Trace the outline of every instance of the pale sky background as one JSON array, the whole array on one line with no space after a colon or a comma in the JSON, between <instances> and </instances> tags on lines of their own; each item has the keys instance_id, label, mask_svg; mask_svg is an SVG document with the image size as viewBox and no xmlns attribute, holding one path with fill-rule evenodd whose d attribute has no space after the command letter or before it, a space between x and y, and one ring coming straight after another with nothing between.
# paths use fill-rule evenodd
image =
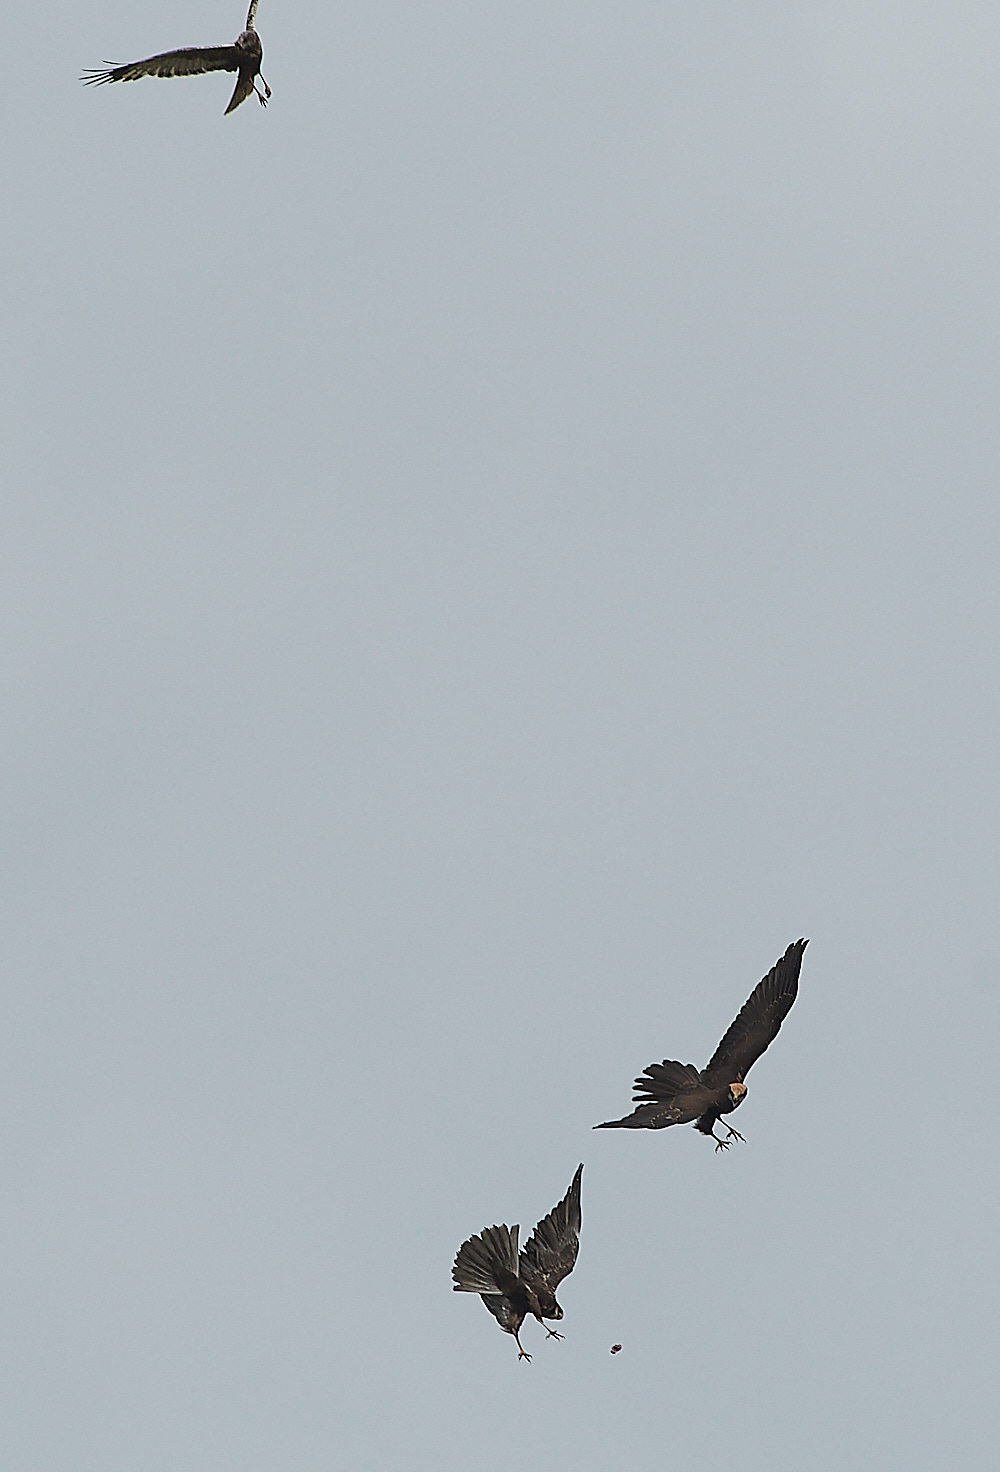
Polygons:
<instances>
[{"instance_id":1,"label":"pale sky background","mask_svg":"<svg viewBox=\"0 0 1000 1472\"><path fill-rule=\"evenodd\" d=\"M14 1472L619 1472L636 1466L720 1472L989 1472L996 1466L1000 751L1000 8L995 3L516 0L262 0L258 18L272 102L224 117L230 75L83 89L81 69L237 36L246 0L55 2L6 16L2 108L2 912L0 1464ZM694 1131L592 1134L592 1124L627 1112L633 1075L666 1055L702 1065L757 980L798 935L810 936L797 1006L755 1072L738 1122L748 1142L718 1156ZM528 1366L475 1298L451 1293L450 1266L461 1240L493 1221L536 1223L583 1162L583 1240L558 1344L527 1323Z\"/></svg>"}]
</instances>

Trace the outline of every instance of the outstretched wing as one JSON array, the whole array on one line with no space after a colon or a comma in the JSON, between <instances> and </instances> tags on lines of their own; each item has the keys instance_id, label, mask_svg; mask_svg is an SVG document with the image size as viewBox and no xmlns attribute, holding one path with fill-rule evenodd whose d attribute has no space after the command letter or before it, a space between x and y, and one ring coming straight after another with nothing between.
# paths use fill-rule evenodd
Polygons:
<instances>
[{"instance_id":1,"label":"outstretched wing","mask_svg":"<svg viewBox=\"0 0 1000 1472\"><path fill-rule=\"evenodd\" d=\"M566 1195L551 1212L536 1225L521 1254L522 1262L530 1275L543 1281L553 1294L558 1285L573 1269L578 1255L581 1224L580 1194L583 1164L577 1170Z\"/></svg>"},{"instance_id":2,"label":"outstretched wing","mask_svg":"<svg viewBox=\"0 0 1000 1472\"><path fill-rule=\"evenodd\" d=\"M484 1304L505 1331L516 1336L525 1317L524 1295L519 1273L518 1226L495 1225L463 1243L453 1265L454 1291L479 1293Z\"/></svg>"},{"instance_id":3,"label":"outstretched wing","mask_svg":"<svg viewBox=\"0 0 1000 1472\"><path fill-rule=\"evenodd\" d=\"M808 941L801 939L788 947L784 955L755 989L727 1031L702 1075L703 1082L711 1089L727 1085L738 1078L743 1080L750 1068L775 1038L796 997L803 954Z\"/></svg>"},{"instance_id":4,"label":"outstretched wing","mask_svg":"<svg viewBox=\"0 0 1000 1472\"><path fill-rule=\"evenodd\" d=\"M519 1277L518 1224L511 1227L494 1225L471 1237L460 1248L453 1266L454 1291L475 1292L485 1296L506 1294L515 1288Z\"/></svg>"},{"instance_id":5,"label":"outstretched wing","mask_svg":"<svg viewBox=\"0 0 1000 1472\"><path fill-rule=\"evenodd\" d=\"M85 71L83 75L85 85L135 80L145 76L152 76L164 78L193 75L217 71L238 71L246 59L235 45L214 48L189 48L168 52L133 63L113 67L106 63L106 69Z\"/></svg>"}]
</instances>

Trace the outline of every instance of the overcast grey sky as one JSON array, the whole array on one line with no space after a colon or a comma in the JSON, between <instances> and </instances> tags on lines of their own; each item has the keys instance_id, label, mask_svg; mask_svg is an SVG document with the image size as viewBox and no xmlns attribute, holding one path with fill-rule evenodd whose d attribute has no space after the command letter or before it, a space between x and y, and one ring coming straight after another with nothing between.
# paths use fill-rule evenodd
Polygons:
<instances>
[{"instance_id":1,"label":"overcast grey sky","mask_svg":"<svg viewBox=\"0 0 1000 1472\"><path fill-rule=\"evenodd\" d=\"M246 0L56 2L5 17L2 180L2 924L0 1463L16 1472L447 1472L697 1466L701 1472L980 1472L996 1458L998 886L1000 11L994 3L512 0L260 1L269 105L224 116L231 76L83 89L81 69L237 36ZM756 981L798 935L810 936L798 1001L739 1111L747 1143L718 1156L694 1131L590 1133L628 1110L632 1076L663 1056L703 1064ZM528 1366L475 1298L451 1293L450 1264L462 1239L495 1221L532 1226L559 1198L584 1160L581 1258L562 1290L564 1343L525 1325Z\"/></svg>"}]
</instances>

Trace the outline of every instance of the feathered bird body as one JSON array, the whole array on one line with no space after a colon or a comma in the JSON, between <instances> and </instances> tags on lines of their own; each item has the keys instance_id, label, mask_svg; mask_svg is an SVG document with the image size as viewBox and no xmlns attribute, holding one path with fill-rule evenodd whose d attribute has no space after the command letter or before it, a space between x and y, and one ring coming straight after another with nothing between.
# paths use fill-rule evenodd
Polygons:
<instances>
[{"instance_id":1,"label":"feathered bird body","mask_svg":"<svg viewBox=\"0 0 1000 1472\"><path fill-rule=\"evenodd\" d=\"M739 1107L746 1095L745 1075L776 1036L796 997L803 954L808 942L803 939L788 946L787 951L755 989L727 1031L706 1068L700 1071L693 1065L670 1060L648 1066L634 1082L634 1112L619 1120L606 1122L594 1128L662 1129L674 1125L694 1122L696 1129L716 1140L717 1148L726 1148L729 1142L714 1135L715 1122ZM731 1137L743 1138L730 1126L725 1125Z\"/></svg>"},{"instance_id":2,"label":"feathered bird body","mask_svg":"<svg viewBox=\"0 0 1000 1472\"><path fill-rule=\"evenodd\" d=\"M554 1295L559 1283L572 1271L578 1254L581 1223L580 1193L583 1165L579 1166L566 1196L535 1228L524 1248L518 1251L519 1225L487 1227L461 1245L453 1266L454 1292L477 1292L502 1329L516 1339L520 1358L531 1359L520 1343L519 1330L528 1314L539 1320L562 1320L563 1312ZM558 1338L557 1332L550 1329L548 1335Z\"/></svg>"},{"instance_id":3,"label":"feathered bird body","mask_svg":"<svg viewBox=\"0 0 1000 1472\"><path fill-rule=\"evenodd\" d=\"M143 76L168 77L196 75L217 71L238 72L237 81L226 114L238 107L252 92L256 92L261 105L265 106L272 91L261 76L264 93L258 92L255 83L262 61L262 46L254 25L258 0L251 0L246 28L231 46L208 48L185 48L164 53L133 63L85 72L83 81L87 85L136 80Z\"/></svg>"}]
</instances>

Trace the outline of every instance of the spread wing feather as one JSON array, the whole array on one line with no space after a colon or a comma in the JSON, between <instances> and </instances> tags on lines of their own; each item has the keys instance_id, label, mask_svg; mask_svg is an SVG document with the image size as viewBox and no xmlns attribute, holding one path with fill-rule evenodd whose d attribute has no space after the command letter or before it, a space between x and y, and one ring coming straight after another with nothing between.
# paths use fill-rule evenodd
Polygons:
<instances>
[{"instance_id":1,"label":"spread wing feather","mask_svg":"<svg viewBox=\"0 0 1000 1472\"><path fill-rule=\"evenodd\" d=\"M789 945L784 955L756 987L727 1031L702 1075L705 1084L711 1089L744 1078L747 1072L775 1038L796 997L803 954L808 941L801 939Z\"/></svg>"},{"instance_id":2,"label":"spread wing feather","mask_svg":"<svg viewBox=\"0 0 1000 1472\"><path fill-rule=\"evenodd\" d=\"M522 1273L542 1280L553 1293L560 1282L573 1271L579 1249L579 1235L582 1222L580 1196L583 1164L577 1170L566 1195L535 1227L521 1254Z\"/></svg>"},{"instance_id":3,"label":"spread wing feather","mask_svg":"<svg viewBox=\"0 0 1000 1472\"><path fill-rule=\"evenodd\" d=\"M460 1248L453 1266L454 1291L475 1292L485 1295L500 1295L511 1290L519 1276L518 1225L511 1227L494 1225L471 1237Z\"/></svg>"},{"instance_id":4,"label":"spread wing feather","mask_svg":"<svg viewBox=\"0 0 1000 1472\"><path fill-rule=\"evenodd\" d=\"M134 63L115 66L105 63L106 68L84 72L85 85L90 85L135 80L145 76L166 78L201 74L216 71L238 71L247 58L235 45L221 47L180 49L157 55Z\"/></svg>"}]
</instances>

